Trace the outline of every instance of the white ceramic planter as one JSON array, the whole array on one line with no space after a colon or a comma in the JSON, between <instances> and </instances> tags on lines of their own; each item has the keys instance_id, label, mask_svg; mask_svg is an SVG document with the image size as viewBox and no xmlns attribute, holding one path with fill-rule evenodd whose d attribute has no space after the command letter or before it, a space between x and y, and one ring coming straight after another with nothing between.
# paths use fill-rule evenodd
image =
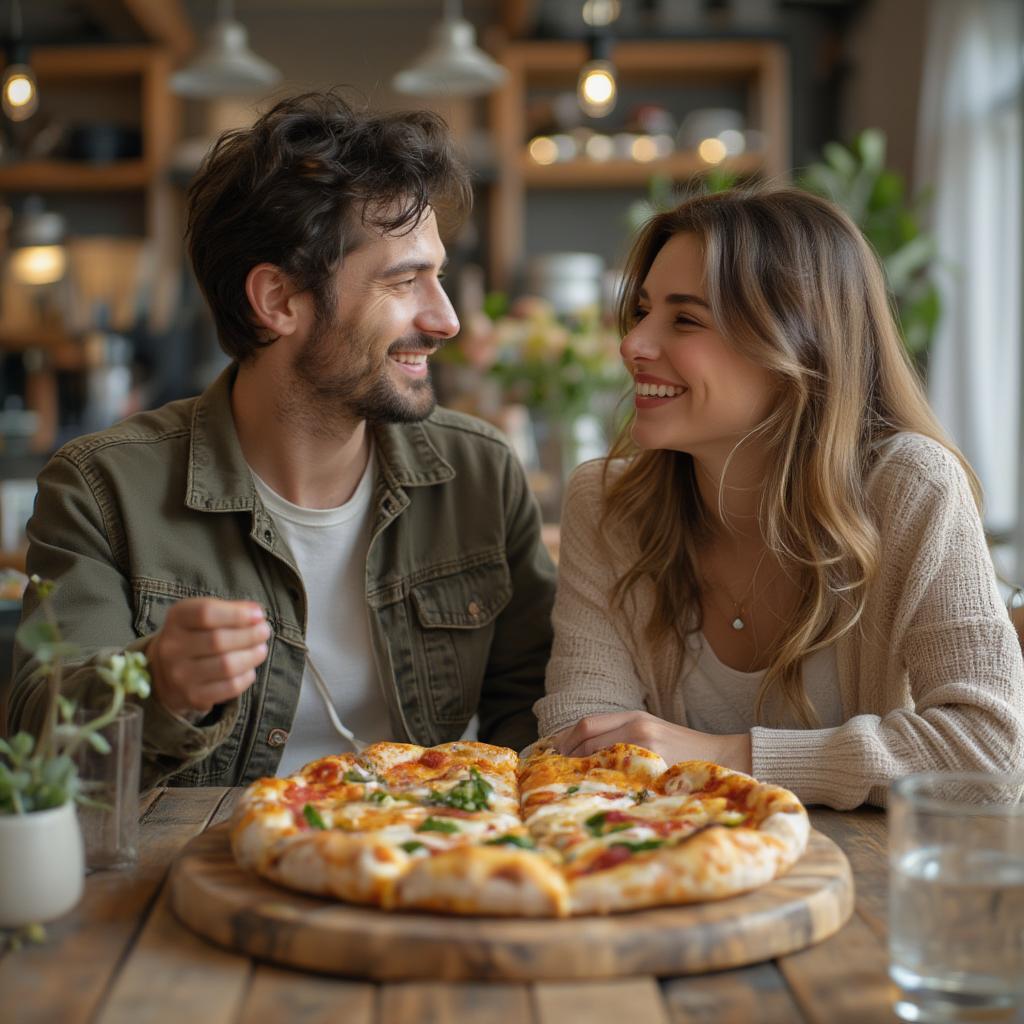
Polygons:
<instances>
[{"instance_id":1,"label":"white ceramic planter","mask_svg":"<svg viewBox=\"0 0 1024 1024\"><path fill-rule=\"evenodd\" d=\"M60 916L75 906L82 894L84 870L83 846L75 805L68 803L57 808L20 815L0 815L0 927L16 927L35 922L44 922Z\"/></svg>"}]
</instances>

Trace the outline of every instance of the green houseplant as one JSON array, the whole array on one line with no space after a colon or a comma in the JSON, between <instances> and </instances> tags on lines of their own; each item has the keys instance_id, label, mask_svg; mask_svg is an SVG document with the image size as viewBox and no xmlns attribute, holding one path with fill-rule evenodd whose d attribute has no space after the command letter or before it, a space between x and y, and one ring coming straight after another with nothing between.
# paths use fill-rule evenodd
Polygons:
<instances>
[{"instance_id":1,"label":"green houseplant","mask_svg":"<svg viewBox=\"0 0 1024 1024\"><path fill-rule=\"evenodd\" d=\"M62 639L50 601L54 583L33 577L29 584L35 588L43 614L42 619L21 625L16 635L17 642L34 654L38 664L36 674L45 681L48 695L46 718L38 738L23 731L0 741L0 927L17 927L58 916L76 903L80 895L84 869L81 837L75 812L75 801L83 802L75 760L76 753L86 744L101 753L109 753L109 745L100 731L117 717L129 695L146 698L151 683L142 652L128 652L112 656L96 670L110 688L108 703L86 721L76 720L76 704L61 693L63 661L77 654L77 648Z\"/></svg>"},{"instance_id":2,"label":"green houseplant","mask_svg":"<svg viewBox=\"0 0 1024 1024\"><path fill-rule=\"evenodd\" d=\"M801 187L831 199L843 208L859 226L880 257L896 307L905 347L922 367L941 312L941 301L933 275L938 256L935 239L921 227L921 215L930 198L926 191L910 197L903 176L885 166L886 138L881 131L870 129L860 133L849 147L834 141L823 148L823 159L807 167L796 183Z\"/></svg>"}]
</instances>

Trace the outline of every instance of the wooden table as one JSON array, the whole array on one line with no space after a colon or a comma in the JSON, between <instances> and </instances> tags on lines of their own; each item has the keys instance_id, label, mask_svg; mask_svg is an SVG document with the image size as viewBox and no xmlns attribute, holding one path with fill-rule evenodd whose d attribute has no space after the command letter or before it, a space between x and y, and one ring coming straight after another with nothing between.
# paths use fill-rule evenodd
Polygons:
<instances>
[{"instance_id":1,"label":"wooden table","mask_svg":"<svg viewBox=\"0 0 1024 1024\"><path fill-rule=\"evenodd\" d=\"M276 968L212 946L181 925L168 909L164 884L170 862L190 838L229 816L238 789L160 789L144 798L139 864L134 870L89 875L83 900L73 912L49 926L49 942L0 955L0 1022L59 1024L168 1021L183 1024L223 1022L283 1024L342 1021L346 1024L527 1024L682 1024L747 1024L804 1022L865 1024L896 1019L890 1008L893 990L887 977L886 932L887 861L885 815L876 808L847 812L812 810L811 823L841 846L852 866L857 890L855 915L835 936L817 945L768 963L713 974L661 980L648 976L608 981L522 984L402 983L379 985Z\"/></svg>"}]
</instances>

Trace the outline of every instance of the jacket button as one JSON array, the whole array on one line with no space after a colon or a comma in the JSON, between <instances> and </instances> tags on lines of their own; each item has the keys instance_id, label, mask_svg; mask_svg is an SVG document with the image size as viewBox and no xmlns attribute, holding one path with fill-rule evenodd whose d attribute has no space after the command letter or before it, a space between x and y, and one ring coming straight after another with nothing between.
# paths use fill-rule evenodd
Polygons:
<instances>
[{"instance_id":1,"label":"jacket button","mask_svg":"<svg viewBox=\"0 0 1024 1024\"><path fill-rule=\"evenodd\" d=\"M474 600L469 602L467 609L468 612L471 617L475 618L480 615L481 609L478 603Z\"/></svg>"},{"instance_id":2,"label":"jacket button","mask_svg":"<svg viewBox=\"0 0 1024 1024\"><path fill-rule=\"evenodd\" d=\"M267 737L267 745L273 748L283 747L286 743L289 735L286 730L279 728L274 728L269 733Z\"/></svg>"}]
</instances>

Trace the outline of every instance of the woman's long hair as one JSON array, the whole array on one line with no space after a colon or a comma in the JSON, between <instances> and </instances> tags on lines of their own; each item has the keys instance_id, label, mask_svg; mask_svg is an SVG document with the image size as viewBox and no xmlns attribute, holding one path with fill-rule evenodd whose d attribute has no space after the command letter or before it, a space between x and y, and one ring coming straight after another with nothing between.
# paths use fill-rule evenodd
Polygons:
<instances>
[{"instance_id":1,"label":"woman's long hair","mask_svg":"<svg viewBox=\"0 0 1024 1024\"><path fill-rule=\"evenodd\" d=\"M773 411L739 445L753 440L768 451L758 518L765 539L802 595L787 632L772 650L755 709L760 720L769 694L779 695L807 727L818 721L803 689L800 668L804 655L832 644L855 626L863 613L868 585L878 574L880 540L867 506L865 478L881 441L899 431L913 431L940 442L962 462L980 507L980 487L964 457L945 439L899 337L879 260L852 221L832 203L796 189L741 189L689 199L673 210L653 216L636 239L627 262L618 311L620 330L631 330L640 289L658 252L673 235L690 232L699 241L704 259L706 296L716 328L735 350L771 372L779 384ZM685 642L686 635L701 628L702 585L698 552L713 535L715 519L702 501L691 454L665 450L638 450L631 441L628 421L607 458L601 528L606 540L626 536L641 553L618 579L612 595L614 607L632 606L637 584L651 583L655 601L642 638L647 642ZM606 471L612 460L626 458L626 468L614 478Z\"/></svg>"}]
</instances>

